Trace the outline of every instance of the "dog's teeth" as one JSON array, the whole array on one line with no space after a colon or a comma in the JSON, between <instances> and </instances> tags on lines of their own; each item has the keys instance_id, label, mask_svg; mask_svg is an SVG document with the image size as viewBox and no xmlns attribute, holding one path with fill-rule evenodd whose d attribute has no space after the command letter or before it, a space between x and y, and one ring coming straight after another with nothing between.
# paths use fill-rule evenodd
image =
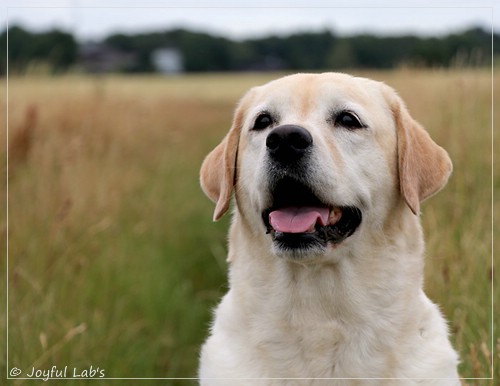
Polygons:
<instances>
[{"instance_id":1,"label":"dog's teeth","mask_svg":"<svg viewBox=\"0 0 500 386\"><path fill-rule=\"evenodd\" d=\"M337 223L340 219L342 216L342 210L339 208L335 208L331 210L329 220L329 225L333 225Z\"/></svg>"}]
</instances>

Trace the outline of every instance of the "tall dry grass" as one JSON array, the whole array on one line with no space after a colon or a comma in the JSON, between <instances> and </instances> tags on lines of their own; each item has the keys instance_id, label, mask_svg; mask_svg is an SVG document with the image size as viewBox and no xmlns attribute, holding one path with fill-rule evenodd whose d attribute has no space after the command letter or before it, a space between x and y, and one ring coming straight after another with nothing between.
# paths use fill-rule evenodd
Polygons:
<instances>
[{"instance_id":1,"label":"tall dry grass","mask_svg":"<svg viewBox=\"0 0 500 386\"><path fill-rule=\"evenodd\" d=\"M212 203L205 199L198 186L198 170L204 156L222 137L231 123L232 111L239 96L249 87L270 79L276 75L213 75L166 78L148 77L27 77L9 79L9 368L50 368L52 365L78 367L98 366L105 369L107 377L195 377L198 348L206 334L211 308L225 291L225 231L227 222L211 224ZM498 222L493 236L491 199L491 75L486 71L409 71L361 73L393 85L406 101L413 116L426 126L438 143L447 148L454 162L455 173L444 191L432 198L422 208L427 241L426 290L439 303L450 324L453 344L460 351L462 376L467 378L491 377L491 358L499 359L491 344L491 285L492 285L491 238L498 235ZM492 381L467 380L468 385L493 385ZM4 219L0 228L6 235L7 223ZM500 182L495 174L494 185L498 187ZM492 345L498 344L498 332ZM5 358L0 359L5 370Z\"/></svg>"}]
</instances>

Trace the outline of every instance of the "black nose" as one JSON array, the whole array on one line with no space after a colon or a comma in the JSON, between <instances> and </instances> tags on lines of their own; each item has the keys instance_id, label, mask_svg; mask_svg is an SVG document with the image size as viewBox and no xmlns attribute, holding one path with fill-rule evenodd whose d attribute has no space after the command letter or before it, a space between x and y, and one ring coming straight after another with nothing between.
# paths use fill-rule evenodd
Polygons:
<instances>
[{"instance_id":1,"label":"black nose","mask_svg":"<svg viewBox=\"0 0 500 386\"><path fill-rule=\"evenodd\" d=\"M287 162L296 161L304 156L313 143L313 139L310 133L305 128L295 125L282 125L272 130L267 137L266 144L269 153L276 161Z\"/></svg>"}]
</instances>

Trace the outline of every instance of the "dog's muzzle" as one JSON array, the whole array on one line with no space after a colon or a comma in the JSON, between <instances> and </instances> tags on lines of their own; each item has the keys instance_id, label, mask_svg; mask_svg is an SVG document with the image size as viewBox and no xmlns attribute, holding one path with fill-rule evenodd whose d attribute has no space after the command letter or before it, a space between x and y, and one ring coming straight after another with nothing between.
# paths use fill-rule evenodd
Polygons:
<instances>
[{"instance_id":1,"label":"dog's muzzle","mask_svg":"<svg viewBox=\"0 0 500 386\"><path fill-rule=\"evenodd\" d=\"M309 253L324 253L329 243L338 244L353 234L362 221L361 211L357 207L336 205L332 203L325 202L318 197L310 183L310 155L313 151L313 137L305 128L294 125L282 125L272 130L268 135L266 145L269 158L269 175L270 205L262 214L263 221L267 231L271 236L279 252L291 252L294 257L302 257Z\"/></svg>"}]
</instances>

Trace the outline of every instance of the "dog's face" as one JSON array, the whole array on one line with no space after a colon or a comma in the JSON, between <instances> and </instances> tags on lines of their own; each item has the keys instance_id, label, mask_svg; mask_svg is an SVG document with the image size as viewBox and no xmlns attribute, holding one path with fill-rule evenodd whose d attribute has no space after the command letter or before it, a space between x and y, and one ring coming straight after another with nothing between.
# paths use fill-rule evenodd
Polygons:
<instances>
[{"instance_id":1,"label":"dog's face","mask_svg":"<svg viewBox=\"0 0 500 386\"><path fill-rule=\"evenodd\" d=\"M447 155L408 114L404 106L392 89L378 82L341 74L304 74L289 76L250 90L242 100L236 113L233 126L224 140L207 158L202 168L202 185L207 195L217 203L215 218L219 218L227 210L233 187L236 192L237 210L252 231L270 243L270 248L276 255L301 260L330 254L338 245L347 243L358 234L361 227L382 228L387 218L404 199L413 213L418 213L420 201L437 191L445 184L451 170L451 163Z\"/></svg>"}]
</instances>

